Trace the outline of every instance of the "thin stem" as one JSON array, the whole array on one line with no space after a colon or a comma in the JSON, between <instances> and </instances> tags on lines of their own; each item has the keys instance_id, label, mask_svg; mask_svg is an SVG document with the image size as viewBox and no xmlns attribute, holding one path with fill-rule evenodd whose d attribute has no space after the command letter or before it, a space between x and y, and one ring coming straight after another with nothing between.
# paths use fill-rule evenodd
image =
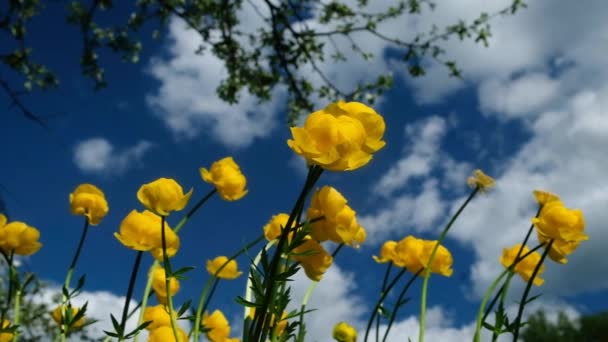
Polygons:
<instances>
[{"instance_id":1,"label":"thin stem","mask_svg":"<svg viewBox=\"0 0 608 342\"><path fill-rule=\"evenodd\" d=\"M177 234L183 227L187 222L196 212L199 208L217 192L217 188L214 187L211 191L195 204L195 206L191 209L188 212L178 223L174 228L174 232Z\"/></svg>"},{"instance_id":2,"label":"thin stem","mask_svg":"<svg viewBox=\"0 0 608 342\"><path fill-rule=\"evenodd\" d=\"M14 272L15 271L13 266L14 252L11 250L8 255L3 254L7 262L9 273L9 284L6 299L6 305L3 309L1 314L0 321L2 322L5 320L7 312L11 304L12 295L15 275Z\"/></svg>"},{"instance_id":3,"label":"thin stem","mask_svg":"<svg viewBox=\"0 0 608 342\"><path fill-rule=\"evenodd\" d=\"M85 217L84 224L79 242L75 253L68 269L67 274L64 285L64 286L68 290L70 285L72 276L78 260L88 232L89 228L89 221L87 217Z\"/></svg>"},{"instance_id":4,"label":"thin stem","mask_svg":"<svg viewBox=\"0 0 608 342\"><path fill-rule=\"evenodd\" d=\"M123 310L121 322L121 328L124 332L126 325L128 310L131 298L132 298L133 291L139 268L143 254L143 251L138 251L136 257L131 274L128 287L127 294L125 300L125 304Z\"/></svg>"},{"instance_id":5,"label":"thin stem","mask_svg":"<svg viewBox=\"0 0 608 342\"><path fill-rule=\"evenodd\" d=\"M15 325L19 325L20 321L20 315L21 301L23 294L22 288L18 288L16 292L15 299L13 317L13 324ZM19 334L19 330L16 330L13 338L12 342L17 342L18 340Z\"/></svg>"},{"instance_id":6,"label":"thin stem","mask_svg":"<svg viewBox=\"0 0 608 342\"><path fill-rule=\"evenodd\" d=\"M366 329L365 338L364 336L364 341L367 341L369 334L370 329L374 319L378 311L381 304L384 300L390 291L395 285L400 278L407 270L408 269L403 268L395 277L387 287L385 291L381 293L380 297L376 303L369 320Z\"/></svg>"},{"instance_id":7,"label":"thin stem","mask_svg":"<svg viewBox=\"0 0 608 342\"><path fill-rule=\"evenodd\" d=\"M389 262L386 269L383 280L381 288L381 292L385 291L386 284L388 280L392 266L392 262ZM379 340L379 333L380 319L380 315L376 315L376 341L378 342Z\"/></svg>"},{"instance_id":8,"label":"thin stem","mask_svg":"<svg viewBox=\"0 0 608 342\"><path fill-rule=\"evenodd\" d=\"M513 334L513 341L516 342L519 336L520 324L523 314L526 303L527 298L531 289L534 279L538 273L545 259L548 254L555 239L551 239L547 245L542 255L540 260L536 266L528 282L523 294L520 302L517 316L514 322L515 326L515 331Z\"/></svg>"},{"instance_id":9,"label":"thin stem","mask_svg":"<svg viewBox=\"0 0 608 342\"><path fill-rule=\"evenodd\" d=\"M172 295L170 289L170 278L173 276L168 256L166 252L166 245L165 222L165 216L161 216L161 239L162 247L163 263L165 274L165 289L167 297L167 305L171 328L175 339L175 341L179 341L176 328L176 324L175 319L173 315L173 306Z\"/></svg>"},{"instance_id":10,"label":"thin stem","mask_svg":"<svg viewBox=\"0 0 608 342\"><path fill-rule=\"evenodd\" d=\"M466 200L452 217L441 233L432 251L428 262L424 271L424 277L422 289L420 309L421 311L420 315L419 338L419 342L424 342L424 336L426 313L426 308L428 285L431 272L431 267L439 247L445 238L449 230L453 224L467 205L471 201L481 188L478 185L470 194Z\"/></svg>"},{"instance_id":11,"label":"thin stem","mask_svg":"<svg viewBox=\"0 0 608 342\"><path fill-rule=\"evenodd\" d=\"M382 341L385 342L388 336L390 330L396 318L399 309L402 305L403 298L408 290L423 270L424 269L420 269L417 273L413 274L404 287L400 293L397 299L396 304L393 310L392 310L388 325L383 337Z\"/></svg>"}]
</instances>

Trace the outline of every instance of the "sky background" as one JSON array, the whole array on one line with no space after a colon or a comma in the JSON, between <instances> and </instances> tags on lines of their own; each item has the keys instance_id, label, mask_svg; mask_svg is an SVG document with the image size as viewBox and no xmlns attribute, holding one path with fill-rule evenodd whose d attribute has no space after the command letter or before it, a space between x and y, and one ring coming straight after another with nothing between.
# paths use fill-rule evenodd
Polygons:
<instances>
[{"instance_id":1,"label":"sky background","mask_svg":"<svg viewBox=\"0 0 608 342\"><path fill-rule=\"evenodd\" d=\"M606 180L608 135L608 43L607 3L602 0L578 2L537 0L515 16L494 19L489 47L449 39L443 45L464 72L464 80L449 78L444 67L430 62L424 78L412 79L394 54L394 47L362 33L354 38L375 56L371 64L355 56L341 64L323 63L320 67L343 89L388 71L395 76L395 85L374 107L386 120L385 146L366 167L352 172L324 173L317 186L333 185L346 197L369 235L361 249L344 248L314 293L310 307L319 308L309 317L310 340L329 341L332 324L345 319L362 330L377 295L384 268L371 259L385 239L400 240L409 234L432 240L469 193L465 179L478 167L497 180L496 189L475 199L450 231L445 244L454 255L454 274L451 278L433 277L430 286L427 341L466 340L473 334L475 314L484 291L503 267L497 262L503 248L521 241L537 208L531 190L542 189L559 194L567 207L583 209L589 241L584 242L564 266L547 262L544 285L533 293L544 293L527 311L543 307L555 316L562 309L572 318L608 309L608 260L605 256L608 189ZM230 255L262 232L262 226L276 213L289 211L305 178L305 164L287 147L286 92L277 88L272 101L261 105L244 92L238 105L229 106L216 97L215 88L226 73L220 61L211 55L196 56L198 37L175 20L160 41L145 40L140 64L130 65L102 53L110 87L97 93L78 71L79 38L75 29L57 19L64 11L57 3L48 3L47 14L35 22L30 34L35 56L59 75L62 86L51 92L35 94L24 98L34 112L49 118L49 132L25 119L15 110L5 110L0 143L4 151L0 180L10 219L24 221L40 230L43 248L23 264L51 284L61 284L80 235L83 219L69 214L68 194L80 183L93 183L105 191L111 211L100 225L91 229L76 274L86 273L86 292L79 300L89 300L90 315L105 321L96 324L98 331L109 328L109 312L120 313L135 254L112 237L122 220L132 209L142 209L135 196L139 186L161 177L173 177L186 189L193 188L196 201L212 189L201 180L198 169L230 154L247 177L249 193L239 202L224 202L217 196L211 199L181 231L181 252L172 260L175 266L195 266L175 301L197 300L206 278L205 262L218 255ZM434 11L381 24L379 30L404 40L418 32L476 17L481 11L493 12L510 4L506 1L467 0L442 3ZM232 298L243 293L245 277L235 281L222 282L209 308L223 310L234 323L241 313ZM402 310L391 336L417 338L419 285L410 292L413 301ZM253 30L262 24L247 1L239 15L243 29ZM308 280L299 274L294 284L296 304L309 285ZM140 274L136 295L142 295L149 256ZM510 291L519 296L525 284L517 278ZM370 1L369 10L385 8L389 1ZM167 220L174 226L184 213L176 213ZM348 41L337 40L338 46L348 48ZM248 258L239 258L243 270ZM0 99L7 109L8 98Z\"/></svg>"}]
</instances>

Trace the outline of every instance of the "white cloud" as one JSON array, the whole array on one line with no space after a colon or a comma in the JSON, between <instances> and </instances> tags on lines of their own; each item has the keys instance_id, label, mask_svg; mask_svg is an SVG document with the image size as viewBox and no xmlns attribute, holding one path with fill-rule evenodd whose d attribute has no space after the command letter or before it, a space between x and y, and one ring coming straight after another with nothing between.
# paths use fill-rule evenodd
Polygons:
<instances>
[{"instance_id":1,"label":"white cloud","mask_svg":"<svg viewBox=\"0 0 608 342\"><path fill-rule=\"evenodd\" d=\"M144 140L139 141L136 145L116 151L113 145L106 138L91 138L77 143L74 149L73 161L80 170L86 173L103 175L116 174L121 174L125 172L136 164L141 162L144 155L153 145L151 142Z\"/></svg>"}]
</instances>

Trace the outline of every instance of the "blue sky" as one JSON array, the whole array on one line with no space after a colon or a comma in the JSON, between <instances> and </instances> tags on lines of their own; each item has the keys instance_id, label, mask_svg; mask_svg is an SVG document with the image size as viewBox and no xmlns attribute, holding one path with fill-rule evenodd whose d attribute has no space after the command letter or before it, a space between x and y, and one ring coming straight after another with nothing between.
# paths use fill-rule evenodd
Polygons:
<instances>
[{"instance_id":1,"label":"blue sky","mask_svg":"<svg viewBox=\"0 0 608 342\"><path fill-rule=\"evenodd\" d=\"M464 80L450 79L442 66L430 64L426 78L409 79L402 65L391 57L390 46L364 35L357 37L376 57L370 65L354 56L348 63L320 65L343 88L389 70L395 75L395 85L374 108L386 118L386 145L365 168L352 172L324 174L318 185L330 184L342 192L368 232L368 241L358 250L345 248L315 293L312 304L319 307L309 321L313 338L328 340L328 322L349 320L361 329L376 295L384 268L371 261L383 241L412 234L432 239L468 193L464 180L477 167L498 179L496 190L475 200L452 230L445 244L455 256L454 275L450 278L432 278L428 341L468 336L482 293L501 270L497 260L502 248L520 242L536 209L531 192L538 187L559 194L567 206L584 210L590 240L580 246L567 265L548 264L539 305L552 312L565 309L572 317L607 309L608 267L603 249L606 239L608 184L603 181L608 158L603 157L608 141L608 66L605 61L608 26L602 16L607 6L600 0L585 4L535 2L515 17L499 18L494 22L490 48L449 40L444 45L465 72ZM272 102L261 105L244 93L239 104L230 107L215 97L215 89L224 71L217 58L193 55L199 40L178 22L172 22L164 39L158 42L146 41L140 65L129 65L104 55L110 87L96 94L78 72L76 56L80 47L71 27L55 25L60 41L44 34L45 20L33 29L34 53L61 76L61 88L25 98L33 111L49 118L49 132L31 123L14 111L6 112L0 143L5 147L0 182L11 219L25 221L41 230L43 248L25 264L50 283L62 283L83 222L68 213L68 195L79 183L90 182L105 190L111 210L100 226L91 229L77 272L87 272L86 298L100 306L94 313L107 319L108 308L122 303L135 253L121 246L113 236L128 211L141 208L135 195L140 185L161 177L173 177L198 199L212 189L199 177L198 168L231 154L248 177L248 196L232 204L214 197L182 231L182 247L173 265L198 267L183 284L177 300L196 299L206 278L205 261L220 254L230 254L261 233L261 227L276 213L289 210L304 180L304 165L285 144L290 135L285 123L285 92L278 88ZM471 0L439 6L436 12L390 22L381 27L384 32L402 35L404 25L418 32L434 23L442 25L504 7L508 2L500 1L488 8L482 0ZM244 279L223 283L212 304L236 319L238 312L232 298L243 293ZM393 336L417 336L418 292L417 286L410 294L414 301L403 310ZM241 15L243 27L251 29L260 24L245 2ZM301 296L308 283L300 275L294 287ZM168 219L173 226L181 217L179 212ZM516 281L513 292L522 291L524 282ZM240 258L242 269L248 259ZM349 43L338 40L339 47Z\"/></svg>"}]
</instances>

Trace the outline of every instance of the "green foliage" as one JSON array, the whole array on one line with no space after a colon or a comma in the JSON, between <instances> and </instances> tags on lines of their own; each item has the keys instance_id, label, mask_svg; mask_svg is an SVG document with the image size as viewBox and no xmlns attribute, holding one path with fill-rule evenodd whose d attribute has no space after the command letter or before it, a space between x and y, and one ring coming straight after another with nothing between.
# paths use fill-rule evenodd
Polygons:
<instances>
[{"instance_id":1,"label":"green foliage","mask_svg":"<svg viewBox=\"0 0 608 342\"><path fill-rule=\"evenodd\" d=\"M103 50L108 50L126 62L137 63L143 48L142 36L157 38L164 32L170 19L179 19L200 35L202 43L195 52L199 54L211 53L223 61L227 74L216 89L219 97L228 103L237 103L242 91L248 91L262 101L270 100L273 89L281 85L288 89L289 120L292 124L299 115L313 110L313 99L318 98L333 101L340 98L371 103L392 85L391 74L379 75L375 81L353 85L351 89L339 89L317 64L328 57L337 62L343 62L355 54L370 62L374 55L360 46L353 35L364 32L393 46L401 51L405 69L414 77L425 75L424 65L430 59L444 65L451 76L460 77L461 73L455 62L444 58L446 53L441 47L441 41L455 36L462 40L471 39L487 47L491 34L489 22L496 16L513 14L526 6L521 0L514 0L507 8L492 14L483 13L471 22L460 21L443 29L435 27L429 32L420 32L410 40L388 36L379 30L379 24L409 15L415 15L435 9L435 4L429 0L415 0L399 1L379 12L367 12L367 1L359 0L356 7L337 0L328 2L317 0L291 1L250 1L245 5L253 6L266 24L252 33L242 29L237 14L243 5L243 1L193 0L143 0L116 3L111 0L73 0L66 7L66 19L80 34L82 43L80 56L64 56L80 62L80 73L92 80L95 90L107 87L104 65L99 56ZM56 75L35 58L36 47L28 44L28 29L35 17L46 15L42 0L9 0L0 4L0 38L3 42L0 52L0 87L23 114L30 119L44 125L40 117L32 114L21 100L21 95L34 89L48 89L58 85L59 81ZM333 44L335 37L346 37L351 43L351 51L343 51ZM10 70L20 76L22 83L9 83L4 71ZM320 14L318 23L309 26L305 20L312 11ZM312 69L322 84L314 85L309 75L297 70ZM127 19L118 19L125 6L130 14ZM56 23L65 19L58 17Z\"/></svg>"},{"instance_id":2,"label":"green foliage","mask_svg":"<svg viewBox=\"0 0 608 342\"><path fill-rule=\"evenodd\" d=\"M524 342L591 342L608 341L608 312L599 313L594 315L584 316L576 321L571 320L562 312L559 313L557 323L552 323L547 320L545 313L541 310L530 317L526 328L523 332L521 337Z\"/></svg>"}]
</instances>

